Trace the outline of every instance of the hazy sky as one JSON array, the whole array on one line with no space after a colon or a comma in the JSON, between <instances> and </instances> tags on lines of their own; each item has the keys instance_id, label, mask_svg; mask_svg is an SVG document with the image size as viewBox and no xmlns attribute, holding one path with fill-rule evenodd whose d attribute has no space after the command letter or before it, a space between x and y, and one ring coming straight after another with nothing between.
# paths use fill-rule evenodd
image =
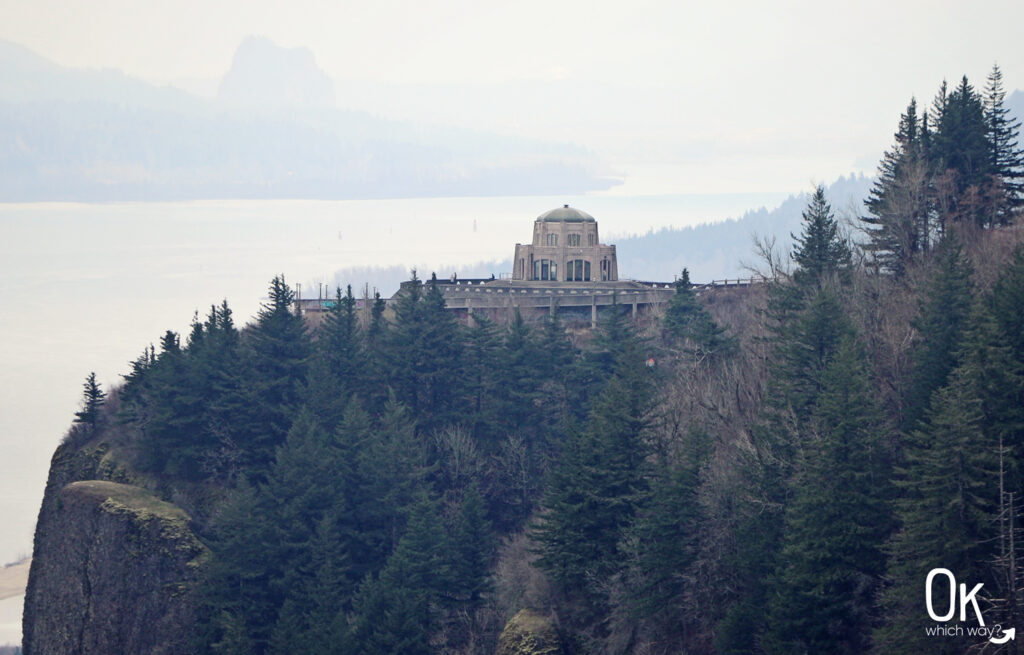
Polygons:
<instances>
[{"instance_id":1,"label":"hazy sky","mask_svg":"<svg viewBox=\"0 0 1024 655\"><path fill-rule=\"evenodd\" d=\"M459 123L498 131L574 142L592 148L629 181L619 193L777 190L805 190L811 180L827 180L856 169L871 172L911 94L929 103L943 77L955 81L964 73L980 87L994 62L1001 64L1008 89L1024 88L1024 2L732 2L698 4L681 2L556 2L542 0L496 3L476 0L340 2L191 0L172 2L31 0L0 0L0 38L16 41L62 64L83 67L111 67L154 81L201 87L200 81L217 79L229 68L233 52L247 34L265 35L284 47L308 47L335 82L339 105L396 117Z\"/></svg>"}]
</instances>

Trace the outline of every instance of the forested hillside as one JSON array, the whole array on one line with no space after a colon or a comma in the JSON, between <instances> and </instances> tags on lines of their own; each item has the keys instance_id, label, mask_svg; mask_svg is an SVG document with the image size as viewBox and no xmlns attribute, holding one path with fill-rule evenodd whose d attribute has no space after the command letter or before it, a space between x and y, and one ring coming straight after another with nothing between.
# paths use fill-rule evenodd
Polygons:
<instances>
[{"instance_id":1,"label":"forested hillside","mask_svg":"<svg viewBox=\"0 0 1024 655\"><path fill-rule=\"evenodd\" d=\"M986 626L1023 627L1019 544L1024 471L1024 236L1018 226L1024 170L1015 122L1006 118L997 68L982 93L966 81L941 90L927 113L911 101L870 196L864 245L843 233L821 187L809 198L791 253L764 252L765 284L696 294L684 269L670 305L637 323L612 310L594 331L567 332L559 321L457 324L433 282L415 283L388 308L380 299L363 313L349 289L315 330L292 312L292 292L282 277L271 281L269 300L251 325L239 330L226 303L195 319L189 335L168 333L134 362L123 386L106 394L90 376L67 448L104 444L155 493L185 510L211 555L203 567L194 649L219 653L495 653L505 623L524 608L549 621L566 653L963 653L988 637L927 634L935 626L976 625L972 611L943 623L930 619L922 594L929 570L946 568L977 595ZM983 652L1019 652L1014 640Z\"/></svg>"}]
</instances>

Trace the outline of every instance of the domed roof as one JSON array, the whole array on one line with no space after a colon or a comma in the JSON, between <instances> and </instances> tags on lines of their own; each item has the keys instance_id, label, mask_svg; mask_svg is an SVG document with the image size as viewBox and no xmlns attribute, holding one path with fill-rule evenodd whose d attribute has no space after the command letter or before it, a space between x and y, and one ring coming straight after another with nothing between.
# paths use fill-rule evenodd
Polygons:
<instances>
[{"instance_id":1,"label":"domed roof","mask_svg":"<svg viewBox=\"0 0 1024 655\"><path fill-rule=\"evenodd\" d=\"M595 221L595 219L590 215L577 209L570 207L567 203L562 207L550 210L538 216L537 221L552 222L582 222Z\"/></svg>"}]
</instances>

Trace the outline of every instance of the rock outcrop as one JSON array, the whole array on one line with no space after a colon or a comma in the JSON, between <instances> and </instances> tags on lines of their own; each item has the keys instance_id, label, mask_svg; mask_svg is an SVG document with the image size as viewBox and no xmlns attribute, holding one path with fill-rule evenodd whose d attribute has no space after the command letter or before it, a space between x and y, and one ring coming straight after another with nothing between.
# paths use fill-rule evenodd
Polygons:
<instances>
[{"instance_id":1,"label":"rock outcrop","mask_svg":"<svg viewBox=\"0 0 1024 655\"><path fill-rule=\"evenodd\" d=\"M194 586L208 551L190 530L188 515L175 505L162 501L142 487L128 483L132 476L117 464L104 446L74 450L65 445L55 453L36 531L34 554L25 601L23 626L25 655L104 655L112 653L127 655L186 653L195 615Z\"/></svg>"},{"instance_id":2,"label":"rock outcrop","mask_svg":"<svg viewBox=\"0 0 1024 655\"><path fill-rule=\"evenodd\" d=\"M528 609L523 609L510 619L500 636L496 650L494 655L563 655L564 651L558 634L551 622L540 614Z\"/></svg>"}]
</instances>

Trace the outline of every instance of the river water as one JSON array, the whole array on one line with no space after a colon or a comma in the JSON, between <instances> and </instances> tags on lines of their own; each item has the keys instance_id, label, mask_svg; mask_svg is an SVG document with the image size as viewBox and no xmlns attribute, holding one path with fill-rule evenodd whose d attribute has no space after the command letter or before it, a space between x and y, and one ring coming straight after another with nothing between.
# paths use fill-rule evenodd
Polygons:
<instances>
[{"instance_id":1,"label":"river water","mask_svg":"<svg viewBox=\"0 0 1024 655\"><path fill-rule=\"evenodd\" d=\"M603 242L665 226L683 226L738 216L750 208L778 205L787 193L722 195L469 198L339 201L216 201L91 204L63 203L0 204L0 502L0 565L30 554L32 534L50 458L77 409L84 377L93 370L105 388L118 382L132 359L166 330L186 331L193 314L227 298L239 324L254 316L269 280L277 273L304 284L304 295L316 294L317 283L331 281L336 270L354 266L416 265L423 272L450 265L511 258L514 243L529 241L534 217L565 202L593 214L599 222ZM619 262L622 276L629 276L628 262Z\"/></svg>"}]
</instances>

